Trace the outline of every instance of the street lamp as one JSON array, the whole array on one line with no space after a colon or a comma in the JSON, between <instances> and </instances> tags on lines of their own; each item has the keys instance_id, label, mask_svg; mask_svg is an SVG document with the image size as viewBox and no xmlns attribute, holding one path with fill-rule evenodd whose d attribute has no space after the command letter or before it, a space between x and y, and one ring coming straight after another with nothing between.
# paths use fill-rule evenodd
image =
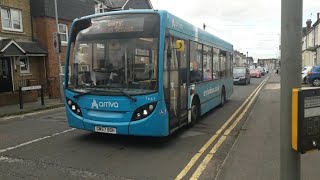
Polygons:
<instances>
[{"instance_id":1,"label":"street lamp","mask_svg":"<svg viewBox=\"0 0 320 180\"><path fill-rule=\"evenodd\" d=\"M247 54L247 64L249 67L248 56L248 51Z\"/></svg>"}]
</instances>

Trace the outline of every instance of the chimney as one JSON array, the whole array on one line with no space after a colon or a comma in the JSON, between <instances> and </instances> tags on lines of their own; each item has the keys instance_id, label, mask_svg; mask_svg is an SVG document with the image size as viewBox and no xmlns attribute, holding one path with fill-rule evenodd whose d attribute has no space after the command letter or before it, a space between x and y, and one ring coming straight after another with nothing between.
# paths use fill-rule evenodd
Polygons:
<instances>
[{"instance_id":1,"label":"chimney","mask_svg":"<svg viewBox=\"0 0 320 180\"><path fill-rule=\"evenodd\" d=\"M307 32L311 29L312 21L311 19L308 19L306 23L307 27L306 25L307 31Z\"/></svg>"},{"instance_id":2,"label":"chimney","mask_svg":"<svg viewBox=\"0 0 320 180\"><path fill-rule=\"evenodd\" d=\"M317 13L317 20L319 20L320 18L320 13Z\"/></svg>"}]
</instances>

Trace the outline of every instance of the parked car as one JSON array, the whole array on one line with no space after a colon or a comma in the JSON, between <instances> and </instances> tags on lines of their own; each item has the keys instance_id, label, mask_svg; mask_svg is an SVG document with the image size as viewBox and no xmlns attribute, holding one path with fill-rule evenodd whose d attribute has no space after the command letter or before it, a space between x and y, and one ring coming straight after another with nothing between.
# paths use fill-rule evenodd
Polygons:
<instances>
[{"instance_id":1,"label":"parked car","mask_svg":"<svg viewBox=\"0 0 320 180\"><path fill-rule=\"evenodd\" d=\"M259 70L255 69L251 69L250 72L250 77L257 78L261 78L261 72Z\"/></svg>"},{"instance_id":2,"label":"parked car","mask_svg":"<svg viewBox=\"0 0 320 180\"><path fill-rule=\"evenodd\" d=\"M264 68L265 71L268 75L269 71L269 68Z\"/></svg>"},{"instance_id":3,"label":"parked car","mask_svg":"<svg viewBox=\"0 0 320 180\"><path fill-rule=\"evenodd\" d=\"M307 82L313 85L314 86L320 86L320 66L313 66L313 67L309 73L308 72L307 78Z\"/></svg>"},{"instance_id":4,"label":"parked car","mask_svg":"<svg viewBox=\"0 0 320 180\"><path fill-rule=\"evenodd\" d=\"M312 66L309 66L302 68L302 72L301 81L306 84L308 83L307 80L308 73L312 70Z\"/></svg>"},{"instance_id":5,"label":"parked car","mask_svg":"<svg viewBox=\"0 0 320 180\"><path fill-rule=\"evenodd\" d=\"M242 84L247 85L245 84L250 84L250 72L248 68L246 67L234 67L233 70L233 80L234 84Z\"/></svg>"}]
</instances>

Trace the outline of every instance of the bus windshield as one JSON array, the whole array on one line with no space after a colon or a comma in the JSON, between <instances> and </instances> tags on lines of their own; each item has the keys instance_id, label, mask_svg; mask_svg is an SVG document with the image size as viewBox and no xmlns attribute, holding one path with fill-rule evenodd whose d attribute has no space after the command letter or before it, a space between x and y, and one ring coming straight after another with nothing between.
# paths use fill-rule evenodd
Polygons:
<instances>
[{"instance_id":1,"label":"bus windshield","mask_svg":"<svg viewBox=\"0 0 320 180\"><path fill-rule=\"evenodd\" d=\"M155 24L155 22L149 23L150 19L154 19L155 15L124 15L106 16L98 19L92 20L90 26L80 31L75 38L73 59L70 58L71 72L70 71L71 78L67 88L81 92L93 90L92 92L103 92L108 95L110 94L119 95L121 91L131 95L154 93L158 87L158 64L159 24Z\"/></svg>"}]
</instances>

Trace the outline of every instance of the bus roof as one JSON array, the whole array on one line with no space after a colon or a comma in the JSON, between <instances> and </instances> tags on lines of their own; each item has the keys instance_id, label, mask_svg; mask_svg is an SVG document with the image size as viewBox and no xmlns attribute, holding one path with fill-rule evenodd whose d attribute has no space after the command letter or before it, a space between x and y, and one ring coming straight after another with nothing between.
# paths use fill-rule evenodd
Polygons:
<instances>
[{"instance_id":1,"label":"bus roof","mask_svg":"<svg viewBox=\"0 0 320 180\"><path fill-rule=\"evenodd\" d=\"M128 13L133 13L131 14L138 13L155 13L159 14L166 23L166 28L170 29L169 30L169 33L175 36L182 38L190 39L199 42L209 45L212 45L223 50L232 51L233 51L233 45L197 27L168 12L169 11L161 10L153 10L147 9L143 10L139 9L140 10L127 10L115 11L97 14L81 17L74 20L76 21L84 19L94 18L107 15L114 15Z\"/></svg>"}]
</instances>

